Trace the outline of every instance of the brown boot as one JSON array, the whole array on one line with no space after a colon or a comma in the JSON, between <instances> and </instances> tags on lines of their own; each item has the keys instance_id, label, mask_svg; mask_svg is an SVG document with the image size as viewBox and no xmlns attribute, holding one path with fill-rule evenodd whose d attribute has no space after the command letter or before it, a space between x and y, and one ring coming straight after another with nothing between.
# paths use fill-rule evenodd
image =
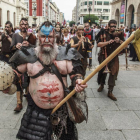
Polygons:
<instances>
[{"instance_id":1,"label":"brown boot","mask_svg":"<svg viewBox=\"0 0 140 140\"><path fill-rule=\"evenodd\" d=\"M111 100L116 101L117 101L117 99L113 94L112 92L108 92L108 96Z\"/></svg>"},{"instance_id":2,"label":"brown boot","mask_svg":"<svg viewBox=\"0 0 140 140\"><path fill-rule=\"evenodd\" d=\"M97 91L100 92L102 92L104 88L104 85L101 84Z\"/></svg>"},{"instance_id":3,"label":"brown boot","mask_svg":"<svg viewBox=\"0 0 140 140\"><path fill-rule=\"evenodd\" d=\"M22 106L22 93L19 91L16 92L17 98L17 105L15 109L14 110L14 111L19 112L21 111L23 107Z\"/></svg>"},{"instance_id":4,"label":"brown boot","mask_svg":"<svg viewBox=\"0 0 140 140\"><path fill-rule=\"evenodd\" d=\"M16 112L20 112L21 111L23 107L22 108L22 104L17 104L16 108L13 110Z\"/></svg>"}]
</instances>

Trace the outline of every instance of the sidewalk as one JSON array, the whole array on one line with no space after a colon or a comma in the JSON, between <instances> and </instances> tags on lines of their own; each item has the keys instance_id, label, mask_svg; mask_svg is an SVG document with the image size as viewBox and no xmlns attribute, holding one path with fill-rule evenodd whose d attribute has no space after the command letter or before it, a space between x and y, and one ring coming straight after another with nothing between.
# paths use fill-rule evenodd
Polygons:
<instances>
[{"instance_id":1,"label":"sidewalk","mask_svg":"<svg viewBox=\"0 0 140 140\"><path fill-rule=\"evenodd\" d=\"M140 140L140 62L136 61L136 62L129 61L133 58L128 58L128 63L129 65L128 69L126 72L125 63L125 55L121 55L123 56L119 56L120 64L120 69L118 77L118 81L117 79L113 94L117 97L118 101L114 101L110 100L107 96L108 88L106 85L103 91L104 92L99 93L97 92L97 88L99 87L96 81L97 77L97 73L88 84L87 95L87 101L89 109L89 118L87 124L85 122L79 125L77 125L79 132L79 140ZM93 60L93 64L94 66L98 65L98 62ZM91 73L88 70L87 74Z\"/></svg>"},{"instance_id":2,"label":"sidewalk","mask_svg":"<svg viewBox=\"0 0 140 140\"><path fill-rule=\"evenodd\" d=\"M88 83L88 88L86 89L87 93L87 100L89 111L89 118L87 123L85 122L77 125L79 136L79 140L140 140L140 72L139 68L140 66L140 62L132 62L128 60L129 66L136 66L135 71L131 68L126 71L125 68L125 55L120 56L120 71L118 76L118 80L116 82L116 86L113 93L117 97L118 101L114 102L107 97L107 86L105 86L105 89L100 93L97 92L98 85L96 81L97 77L97 73ZM16 140L15 137L19 128L21 119L25 110L27 104L25 99L24 102L24 107L23 111L17 114L13 111L16 105L16 94L11 96L9 95L5 95L0 91L0 140ZM98 65L98 62L93 58L93 63L94 67ZM87 70L87 76L91 71Z\"/></svg>"}]
</instances>

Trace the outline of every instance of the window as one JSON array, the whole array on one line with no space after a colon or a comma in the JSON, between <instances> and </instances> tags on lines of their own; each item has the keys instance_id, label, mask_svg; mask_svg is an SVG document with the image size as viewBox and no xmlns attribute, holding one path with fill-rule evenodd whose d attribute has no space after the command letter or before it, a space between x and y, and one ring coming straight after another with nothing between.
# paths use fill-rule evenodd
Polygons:
<instances>
[{"instance_id":1,"label":"window","mask_svg":"<svg viewBox=\"0 0 140 140\"><path fill-rule=\"evenodd\" d=\"M102 11L102 9L97 9L97 13L98 12Z\"/></svg>"},{"instance_id":2,"label":"window","mask_svg":"<svg viewBox=\"0 0 140 140\"><path fill-rule=\"evenodd\" d=\"M88 11L86 10L88 9L84 9L84 12Z\"/></svg>"},{"instance_id":3,"label":"window","mask_svg":"<svg viewBox=\"0 0 140 140\"><path fill-rule=\"evenodd\" d=\"M83 3L85 4L83 5L87 5L87 1Z\"/></svg>"},{"instance_id":4,"label":"window","mask_svg":"<svg viewBox=\"0 0 140 140\"><path fill-rule=\"evenodd\" d=\"M102 18L105 20L109 20L109 16L103 16Z\"/></svg>"},{"instance_id":5,"label":"window","mask_svg":"<svg viewBox=\"0 0 140 140\"><path fill-rule=\"evenodd\" d=\"M89 5L92 5L92 1L89 1Z\"/></svg>"},{"instance_id":6,"label":"window","mask_svg":"<svg viewBox=\"0 0 140 140\"><path fill-rule=\"evenodd\" d=\"M16 16L14 11L13 15L13 19L14 27L15 27L16 20Z\"/></svg>"},{"instance_id":7,"label":"window","mask_svg":"<svg viewBox=\"0 0 140 140\"><path fill-rule=\"evenodd\" d=\"M10 13L11 12L7 11L7 21L11 20L10 19Z\"/></svg>"},{"instance_id":8,"label":"window","mask_svg":"<svg viewBox=\"0 0 140 140\"><path fill-rule=\"evenodd\" d=\"M103 12L109 12L109 9L103 9Z\"/></svg>"},{"instance_id":9,"label":"window","mask_svg":"<svg viewBox=\"0 0 140 140\"><path fill-rule=\"evenodd\" d=\"M97 5L102 5L102 1L97 1Z\"/></svg>"},{"instance_id":10,"label":"window","mask_svg":"<svg viewBox=\"0 0 140 140\"><path fill-rule=\"evenodd\" d=\"M104 5L109 5L109 1L104 1Z\"/></svg>"},{"instance_id":11,"label":"window","mask_svg":"<svg viewBox=\"0 0 140 140\"><path fill-rule=\"evenodd\" d=\"M95 4L96 6L96 2L95 0Z\"/></svg>"},{"instance_id":12,"label":"window","mask_svg":"<svg viewBox=\"0 0 140 140\"><path fill-rule=\"evenodd\" d=\"M96 12L96 9L94 9L94 12Z\"/></svg>"},{"instance_id":13,"label":"window","mask_svg":"<svg viewBox=\"0 0 140 140\"><path fill-rule=\"evenodd\" d=\"M81 1L81 5L82 7L82 3Z\"/></svg>"},{"instance_id":14,"label":"window","mask_svg":"<svg viewBox=\"0 0 140 140\"><path fill-rule=\"evenodd\" d=\"M26 14L28 17L28 12L29 12L27 9Z\"/></svg>"}]
</instances>

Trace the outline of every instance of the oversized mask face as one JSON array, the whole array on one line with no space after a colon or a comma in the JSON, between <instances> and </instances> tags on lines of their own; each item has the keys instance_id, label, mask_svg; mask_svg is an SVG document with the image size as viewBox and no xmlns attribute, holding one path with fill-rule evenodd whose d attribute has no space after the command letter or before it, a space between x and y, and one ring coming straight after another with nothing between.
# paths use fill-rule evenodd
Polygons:
<instances>
[{"instance_id":1,"label":"oversized mask face","mask_svg":"<svg viewBox=\"0 0 140 140\"><path fill-rule=\"evenodd\" d=\"M39 40L40 42L40 46L43 47L48 47L53 48L54 46L55 38L55 34L54 29L51 25L49 26L42 25L44 26L41 27Z\"/></svg>"}]
</instances>

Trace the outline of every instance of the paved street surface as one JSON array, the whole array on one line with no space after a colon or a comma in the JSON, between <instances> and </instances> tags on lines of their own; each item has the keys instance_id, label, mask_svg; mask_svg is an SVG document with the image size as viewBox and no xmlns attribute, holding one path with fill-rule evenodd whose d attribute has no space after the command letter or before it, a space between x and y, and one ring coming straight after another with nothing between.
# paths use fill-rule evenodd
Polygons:
<instances>
[{"instance_id":1,"label":"paved street surface","mask_svg":"<svg viewBox=\"0 0 140 140\"><path fill-rule=\"evenodd\" d=\"M107 85L101 94L97 92L98 84L96 83L97 73L88 84L88 88L86 89L87 93L87 101L89 109L89 118L87 123L85 122L77 126L79 133L79 140L140 140L140 62L136 61L137 62L132 62L128 61L130 67L126 72L125 65L125 55L120 56L120 70L118 78L116 82L116 86L114 90L114 95L117 97L118 101L114 101L110 100L107 96ZM23 104L24 108L23 111L17 114L13 111L16 105L16 95L5 95L0 92L0 140L16 140L15 136L19 128L21 119L24 112L27 104L25 99ZM94 60L93 65L96 66L98 65L97 59L93 58ZM87 76L91 71L87 70Z\"/></svg>"}]
</instances>

